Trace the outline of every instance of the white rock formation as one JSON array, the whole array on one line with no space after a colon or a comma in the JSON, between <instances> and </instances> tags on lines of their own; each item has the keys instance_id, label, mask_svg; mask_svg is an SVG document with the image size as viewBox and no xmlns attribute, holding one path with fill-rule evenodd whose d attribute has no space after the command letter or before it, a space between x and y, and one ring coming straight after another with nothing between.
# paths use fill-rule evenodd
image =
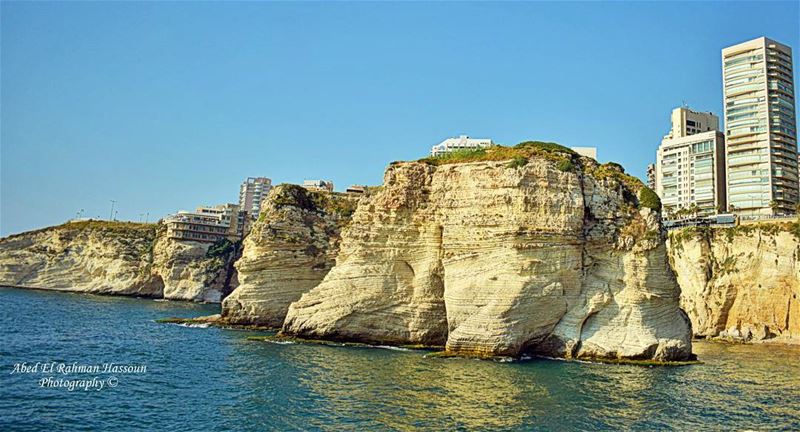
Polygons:
<instances>
[{"instance_id":1,"label":"white rock formation","mask_svg":"<svg viewBox=\"0 0 800 432\"><path fill-rule=\"evenodd\" d=\"M245 241L242 256L236 263L240 283L237 289L223 301L222 315L227 322L238 324L253 324L280 327L290 304L317 285L333 266L338 249L341 227L348 222L356 203L356 197L326 192L312 192L295 185L284 184L274 188L264 202L261 214Z\"/></svg>"},{"instance_id":2,"label":"white rock formation","mask_svg":"<svg viewBox=\"0 0 800 432\"><path fill-rule=\"evenodd\" d=\"M320 284L290 306L282 332L306 337L364 341L375 343L416 343L445 346L449 352L473 355L518 355L524 351L571 357L652 358L663 360L685 359L691 357L690 324L678 305L679 288L669 268L658 216L648 209L636 210L636 193L640 183L611 166L599 166L588 158L572 159L573 164L559 165L556 158L534 157L522 166L499 161L433 165L417 162L392 164L386 172L383 190L361 203L344 233L336 264Z\"/></svg>"}]
</instances>

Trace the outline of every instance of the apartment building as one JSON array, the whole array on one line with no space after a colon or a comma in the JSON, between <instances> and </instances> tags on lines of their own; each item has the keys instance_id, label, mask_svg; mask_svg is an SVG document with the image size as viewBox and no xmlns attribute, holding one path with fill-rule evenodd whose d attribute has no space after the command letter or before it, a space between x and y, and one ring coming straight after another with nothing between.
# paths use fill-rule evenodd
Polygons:
<instances>
[{"instance_id":1,"label":"apartment building","mask_svg":"<svg viewBox=\"0 0 800 432\"><path fill-rule=\"evenodd\" d=\"M215 242L222 239L233 241L239 240L244 236L247 223L246 213L236 204L224 204L215 206L200 206L194 212L180 211L164 219L167 229L167 236L174 239L204 242Z\"/></svg>"},{"instance_id":2,"label":"apartment building","mask_svg":"<svg viewBox=\"0 0 800 432\"><path fill-rule=\"evenodd\" d=\"M244 236L247 216L246 212L240 210L240 205L229 203L210 207L207 206L199 207L195 210L197 214L215 217L225 225L225 223L229 227L228 232L229 234L240 238Z\"/></svg>"},{"instance_id":3,"label":"apartment building","mask_svg":"<svg viewBox=\"0 0 800 432\"><path fill-rule=\"evenodd\" d=\"M719 118L711 112L696 112L684 106L673 110L671 114L671 122L672 128L666 137L675 138L684 137L703 132L716 131L720 131Z\"/></svg>"},{"instance_id":4,"label":"apartment building","mask_svg":"<svg viewBox=\"0 0 800 432\"><path fill-rule=\"evenodd\" d=\"M271 179L264 177L249 177L240 185L239 204L240 210L245 211L253 219L257 218L263 201L267 196L272 187L272 183Z\"/></svg>"},{"instance_id":5,"label":"apartment building","mask_svg":"<svg viewBox=\"0 0 800 432\"><path fill-rule=\"evenodd\" d=\"M481 148L485 148L494 145L493 141L490 139L475 139L465 135L461 135L458 137L448 138L436 145L432 146L431 151L431 155L434 157L442 155L450 152L462 150L475 150Z\"/></svg>"},{"instance_id":6,"label":"apartment building","mask_svg":"<svg viewBox=\"0 0 800 432\"><path fill-rule=\"evenodd\" d=\"M710 113L697 113L684 106L673 110L671 118L672 125L670 132L664 136L657 152L654 176L654 190L661 199L664 210L668 216L682 209L698 207L700 214L714 214L727 207L725 172L725 142L723 133L713 127L718 127L719 122L717 117Z\"/></svg>"},{"instance_id":7,"label":"apartment building","mask_svg":"<svg viewBox=\"0 0 800 432\"><path fill-rule=\"evenodd\" d=\"M722 49L723 92L724 96L728 199L730 207L739 214L746 215L794 213L798 198L798 169L797 140L792 53L790 47L764 37L762 37Z\"/></svg>"}]
</instances>

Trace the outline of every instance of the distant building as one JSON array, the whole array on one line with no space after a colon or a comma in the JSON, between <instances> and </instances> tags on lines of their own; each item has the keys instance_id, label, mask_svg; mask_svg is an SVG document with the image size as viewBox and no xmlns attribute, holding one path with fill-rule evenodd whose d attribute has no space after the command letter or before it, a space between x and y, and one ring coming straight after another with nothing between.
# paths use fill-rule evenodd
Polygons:
<instances>
[{"instance_id":1,"label":"distant building","mask_svg":"<svg viewBox=\"0 0 800 432\"><path fill-rule=\"evenodd\" d=\"M334 185L332 181L320 180L304 180L303 185L307 190L318 191L325 191L332 192L334 188Z\"/></svg>"},{"instance_id":2,"label":"distant building","mask_svg":"<svg viewBox=\"0 0 800 432\"><path fill-rule=\"evenodd\" d=\"M264 200L267 196L272 187L272 183L271 179L263 177L249 177L240 185L239 204L240 210L246 212L253 219L257 218L260 212L261 206Z\"/></svg>"},{"instance_id":3,"label":"distant building","mask_svg":"<svg viewBox=\"0 0 800 432\"><path fill-rule=\"evenodd\" d=\"M710 113L698 113L682 107L674 109L671 117L672 127L669 133L665 135L658 149L655 167L655 191L661 199L664 210L668 213L673 213L681 209L697 206L700 214L715 214L720 209L725 210L727 205L725 183L725 147L723 133L718 130L704 130L718 126L718 118Z\"/></svg>"},{"instance_id":4,"label":"distant building","mask_svg":"<svg viewBox=\"0 0 800 432\"><path fill-rule=\"evenodd\" d=\"M435 157L451 152L461 150L472 150L489 147L495 144L491 139L474 139L464 135L462 135L456 138L449 138L436 145L431 148L431 155Z\"/></svg>"},{"instance_id":5,"label":"distant building","mask_svg":"<svg viewBox=\"0 0 800 432\"><path fill-rule=\"evenodd\" d=\"M235 241L242 238L245 226L245 213L239 210L239 206L235 204L225 204L212 207L198 207L195 212L181 211L164 219L167 229L167 236L172 239L204 242L214 242L224 239Z\"/></svg>"},{"instance_id":6,"label":"distant building","mask_svg":"<svg viewBox=\"0 0 800 432\"><path fill-rule=\"evenodd\" d=\"M347 188L345 192L348 193L365 193L367 188L367 186L361 185L352 185Z\"/></svg>"},{"instance_id":7,"label":"distant building","mask_svg":"<svg viewBox=\"0 0 800 432\"><path fill-rule=\"evenodd\" d=\"M246 223L246 212L240 210L240 205L229 203L210 207L199 207L195 210L198 214L218 217L223 224L229 225L229 232L237 236L241 237L243 236Z\"/></svg>"},{"instance_id":8,"label":"distant building","mask_svg":"<svg viewBox=\"0 0 800 432\"><path fill-rule=\"evenodd\" d=\"M580 155L583 156L595 159L596 161L597 157L597 148L595 147L570 147L571 149Z\"/></svg>"},{"instance_id":9,"label":"distant building","mask_svg":"<svg viewBox=\"0 0 800 432\"><path fill-rule=\"evenodd\" d=\"M656 190L656 168L655 164L648 164L647 169L647 186L654 191Z\"/></svg>"},{"instance_id":10,"label":"distant building","mask_svg":"<svg viewBox=\"0 0 800 432\"><path fill-rule=\"evenodd\" d=\"M704 132L715 131L721 130L719 126L719 118L712 113L697 112L693 111L687 107L680 107L674 109L671 114L671 122L672 128L665 138L679 138Z\"/></svg>"},{"instance_id":11,"label":"distant building","mask_svg":"<svg viewBox=\"0 0 800 432\"><path fill-rule=\"evenodd\" d=\"M722 49L723 93L724 97L728 195L730 204L738 214L747 215L793 213L798 202L798 171L796 118L792 52L790 47L763 37Z\"/></svg>"}]
</instances>

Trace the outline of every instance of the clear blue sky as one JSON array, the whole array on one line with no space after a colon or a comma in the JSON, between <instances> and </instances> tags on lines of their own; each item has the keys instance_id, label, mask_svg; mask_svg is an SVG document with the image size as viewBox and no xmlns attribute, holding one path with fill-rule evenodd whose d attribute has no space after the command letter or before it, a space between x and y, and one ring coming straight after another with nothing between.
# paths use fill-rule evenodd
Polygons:
<instances>
[{"instance_id":1,"label":"clear blue sky","mask_svg":"<svg viewBox=\"0 0 800 432\"><path fill-rule=\"evenodd\" d=\"M87 216L109 217L110 198L118 201L119 219L137 220L146 211L152 220L179 209L238 200L238 184L247 176L269 176L276 182L300 182L305 178L331 178L340 190L350 184L379 184L389 161L422 158L441 139L463 133L510 145L528 139L555 141L569 146L598 146L600 161L616 161L641 178L668 126L670 110L686 101L692 108L721 114L720 50L725 46L765 35L800 50L798 2L770 3L354 3L23 3L1 2L2 52L0 234L4 235L63 222L83 207Z\"/></svg>"}]
</instances>

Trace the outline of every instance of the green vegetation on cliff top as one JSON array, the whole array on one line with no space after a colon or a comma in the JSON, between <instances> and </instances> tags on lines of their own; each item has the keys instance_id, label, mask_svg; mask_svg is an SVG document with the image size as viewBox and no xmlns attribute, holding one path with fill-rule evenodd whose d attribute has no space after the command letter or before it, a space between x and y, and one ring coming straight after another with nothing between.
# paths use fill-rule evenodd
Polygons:
<instances>
[{"instance_id":1,"label":"green vegetation on cliff top","mask_svg":"<svg viewBox=\"0 0 800 432\"><path fill-rule=\"evenodd\" d=\"M292 206L297 207L304 210L330 214L335 214L341 217L349 218L355 210L357 203L357 199L342 193L315 191L310 191L299 185L287 184L283 184L276 187L271 193L269 198L275 207ZM265 213L261 213L259 217L260 221L265 216Z\"/></svg>"},{"instance_id":2,"label":"green vegetation on cliff top","mask_svg":"<svg viewBox=\"0 0 800 432\"><path fill-rule=\"evenodd\" d=\"M152 231L154 235L157 225L156 223L142 223L118 221L94 220L84 220L82 221L68 222L58 225L38 229L10 235L3 239L11 239L23 236L27 236L54 230L70 231L97 230L101 230L107 233L122 234L136 232L141 232Z\"/></svg>"},{"instance_id":3,"label":"green vegetation on cliff top","mask_svg":"<svg viewBox=\"0 0 800 432\"><path fill-rule=\"evenodd\" d=\"M556 162L568 160L574 157L578 157L577 153L566 147L555 143L535 141L526 141L511 147L499 145L471 150L460 150L433 157L426 157L418 161L433 165L440 165L484 161L491 161L514 160L520 166L525 165L521 161L526 160L534 156L541 156Z\"/></svg>"},{"instance_id":4,"label":"green vegetation on cliff top","mask_svg":"<svg viewBox=\"0 0 800 432\"><path fill-rule=\"evenodd\" d=\"M157 224L153 223L142 223L118 221L92 220L82 221L68 222L58 226L61 228L81 230L84 229L96 229L110 231L123 231L140 230L138 231L154 230Z\"/></svg>"},{"instance_id":5,"label":"green vegetation on cliff top","mask_svg":"<svg viewBox=\"0 0 800 432\"><path fill-rule=\"evenodd\" d=\"M541 158L554 162L557 170L564 172L574 172L578 170L591 175L598 180L610 180L615 181L624 186L624 192L628 201L634 203L639 207L645 207L657 211L661 210L661 202L658 196L637 178L627 174L622 166L613 162L600 164L593 159L581 156L571 149L556 143L536 141L526 141L511 147L499 145L471 150L461 150L421 159L417 161L436 166L451 164L487 161L500 161L509 160L505 167L513 169L525 166L531 158Z\"/></svg>"},{"instance_id":6,"label":"green vegetation on cliff top","mask_svg":"<svg viewBox=\"0 0 800 432\"><path fill-rule=\"evenodd\" d=\"M710 241L714 237L723 239L728 243L732 243L737 236L750 236L758 233L768 235L776 235L783 232L790 233L800 240L800 220L790 222L776 221L763 221L756 223L751 223L730 227L710 227L706 226L696 227L687 227L674 230L669 233L669 238L673 247L677 250L683 250L682 243L693 239Z\"/></svg>"}]
</instances>

